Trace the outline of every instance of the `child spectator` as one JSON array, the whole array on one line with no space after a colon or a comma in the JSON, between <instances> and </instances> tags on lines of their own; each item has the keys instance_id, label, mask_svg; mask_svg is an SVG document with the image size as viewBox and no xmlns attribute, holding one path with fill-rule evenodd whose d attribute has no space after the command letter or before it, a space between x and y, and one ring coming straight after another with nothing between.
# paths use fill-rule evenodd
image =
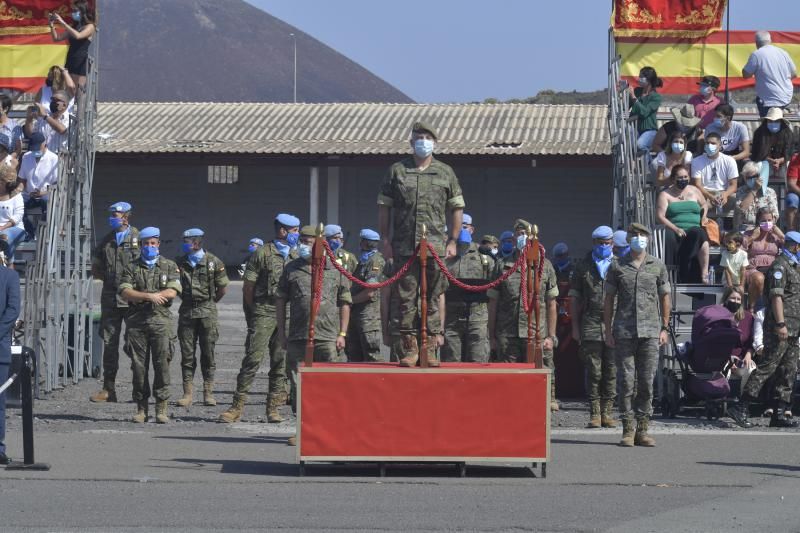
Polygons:
<instances>
[{"instance_id":1,"label":"child spectator","mask_svg":"<svg viewBox=\"0 0 800 533\"><path fill-rule=\"evenodd\" d=\"M725 235L724 240L725 248L721 254L720 266L725 269L724 279L726 287L736 287L743 291L745 275L745 269L749 265L747 252L741 249L743 238L741 234L737 232L730 232Z\"/></svg>"}]
</instances>

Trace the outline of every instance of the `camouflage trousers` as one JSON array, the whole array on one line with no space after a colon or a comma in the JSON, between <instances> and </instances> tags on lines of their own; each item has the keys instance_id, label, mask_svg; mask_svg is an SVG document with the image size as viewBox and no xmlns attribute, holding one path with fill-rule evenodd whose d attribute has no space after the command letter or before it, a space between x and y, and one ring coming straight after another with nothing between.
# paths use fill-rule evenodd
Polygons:
<instances>
[{"instance_id":1,"label":"camouflage trousers","mask_svg":"<svg viewBox=\"0 0 800 533\"><path fill-rule=\"evenodd\" d=\"M157 401L167 401L170 396L170 377L169 366L173 356L175 338L172 333L170 324L144 324L127 328L126 336L125 351L131 359L131 367L133 375L133 400L137 402L146 400L152 395L149 380L149 368L152 360L153 374L152 394Z\"/></svg>"},{"instance_id":2,"label":"camouflage trousers","mask_svg":"<svg viewBox=\"0 0 800 533\"><path fill-rule=\"evenodd\" d=\"M256 313L248 322L247 335L245 343L245 356L242 362L237 378L236 395L245 395L249 392L258 370L265 356L269 355L270 369L268 375L269 381L268 392L270 396L287 393L286 368L286 351L278 344L277 337L276 318L274 314L264 313Z\"/></svg>"},{"instance_id":3,"label":"camouflage trousers","mask_svg":"<svg viewBox=\"0 0 800 533\"><path fill-rule=\"evenodd\" d=\"M411 266L407 274L391 287L389 323L389 330L392 335L405 334L415 334L419 332L420 272L419 260L416 260ZM427 290L427 325L429 334L434 334L441 331L441 323L438 306L438 296L444 292L447 286L446 278L442 275L433 259L429 258L426 266ZM394 259L394 265L398 270L411 258L407 256L401 256Z\"/></svg>"},{"instance_id":4,"label":"camouflage trousers","mask_svg":"<svg viewBox=\"0 0 800 533\"><path fill-rule=\"evenodd\" d=\"M114 306L104 306L101 307L101 335L103 342L103 375L104 387L106 390L114 388L115 381L119 366L119 350L120 338L123 324L126 320L128 308L121 308Z\"/></svg>"},{"instance_id":5,"label":"camouflage trousers","mask_svg":"<svg viewBox=\"0 0 800 533\"><path fill-rule=\"evenodd\" d=\"M587 381L587 394L589 401L602 400L614 401L616 397L617 373L614 349L610 348L602 341L584 340L580 345L578 354L585 366Z\"/></svg>"},{"instance_id":6,"label":"camouflage trousers","mask_svg":"<svg viewBox=\"0 0 800 533\"><path fill-rule=\"evenodd\" d=\"M484 302L477 302L469 304L458 302L454 304L448 303L446 308L445 329L445 343L441 350L442 362L472 362L485 363L489 360L490 345L488 335L488 304Z\"/></svg>"},{"instance_id":7,"label":"camouflage trousers","mask_svg":"<svg viewBox=\"0 0 800 533\"><path fill-rule=\"evenodd\" d=\"M360 362L383 362L384 359L381 353L382 335L379 324L375 327L371 327L366 329L356 322L351 321L348 331L346 346L346 352L349 361Z\"/></svg>"},{"instance_id":8,"label":"camouflage trousers","mask_svg":"<svg viewBox=\"0 0 800 533\"><path fill-rule=\"evenodd\" d=\"M306 340L299 341L289 341L287 345L287 372L290 385L290 396L292 411L296 414L297 408L297 388L299 367L304 361L306 350ZM335 341L315 341L313 358L314 362L342 362L343 358L337 349Z\"/></svg>"},{"instance_id":9,"label":"camouflage trousers","mask_svg":"<svg viewBox=\"0 0 800 533\"><path fill-rule=\"evenodd\" d=\"M527 350L527 338L521 337L509 337L501 336L497 338L497 358L498 362L511 363L524 362ZM555 401L556 395L554 354L553 350L543 350L543 363L544 367L552 370L551 379L551 399Z\"/></svg>"},{"instance_id":10,"label":"camouflage trousers","mask_svg":"<svg viewBox=\"0 0 800 533\"><path fill-rule=\"evenodd\" d=\"M181 352L181 362L182 378L184 383L193 381L197 364L196 347L199 343L201 371L204 381L213 381L215 372L215 344L218 338L217 317L194 318L179 316L177 333Z\"/></svg>"},{"instance_id":11,"label":"camouflage trousers","mask_svg":"<svg viewBox=\"0 0 800 533\"><path fill-rule=\"evenodd\" d=\"M773 375L775 376L773 390L773 400L782 402L786 405L792 405L792 394L798 367L798 358L800 351L798 344L798 337L790 337L786 340L781 340L771 327L769 332L765 327L764 340L764 352L763 357L756 369L751 374L745 385L742 396L751 400L757 398L761 389L766 381Z\"/></svg>"},{"instance_id":12,"label":"camouflage trousers","mask_svg":"<svg viewBox=\"0 0 800 533\"><path fill-rule=\"evenodd\" d=\"M614 351L617 370L617 380L620 385L620 391L619 410L621 418L629 420L652 417L653 384L659 357L659 349L658 338L635 338L633 339L617 339Z\"/></svg>"}]
</instances>

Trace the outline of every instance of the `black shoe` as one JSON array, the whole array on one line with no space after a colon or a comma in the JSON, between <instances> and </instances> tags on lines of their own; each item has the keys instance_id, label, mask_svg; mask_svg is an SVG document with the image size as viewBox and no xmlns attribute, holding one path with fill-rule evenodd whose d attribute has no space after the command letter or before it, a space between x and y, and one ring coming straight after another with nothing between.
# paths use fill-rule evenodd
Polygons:
<instances>
[{"instance_id":1,"label":"black shoe","mask_svg":"<svg viewBox=\"0 0 800 533\"><path fill-rule=\"evenodd\" d=\"M772 417L770 421L769 427L786 428L794 428L798 427L798 422L790 419L786 417L784 411L779 408Z\"/></svg>"},{"instance_id":2,"label":"black shoe","mask_svg":"<svg viewBox=\"0 0 800 533\"><path fill-rule=\"evenodd\" d=\"M736 422L736 424L743 428L752 428L753 424L748 421L748 406L744 404L740 403L730 407L727 412L730 417Z\"/></svg>"},{"instance_id":3,"label":"black shoe","mask_svg":"<svg viewBox=\"0 0 800 533\"><path fill-rule=\"evenodd\" d=\"M8 465L11 461L9 457L4 453L0 451L0 465Z\"/></svg>"}]
</instances>

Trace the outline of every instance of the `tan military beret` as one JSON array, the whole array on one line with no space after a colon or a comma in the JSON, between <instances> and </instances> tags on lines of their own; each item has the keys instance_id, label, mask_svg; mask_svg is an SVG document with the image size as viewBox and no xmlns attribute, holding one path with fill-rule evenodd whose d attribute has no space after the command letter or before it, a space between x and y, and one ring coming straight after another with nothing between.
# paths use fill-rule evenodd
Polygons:
<instances>
[{"instance_id":1,"label":"tan military beret","mask_svg":"<svg viewBox=\"0 0 800 533\"><path fill-rule=\"evenodd\" d=\"M435 130L431 127L429 123L425 121L416 121L412 127L412 133L426 132L432 135L434 139L438 140L438 136Z\"/></svg>"},{"instance_id":2,"label":"tan military beret","mask_svg":"<svg viewBox=\"0 0 800 533\"><path fill-rule=\"evenodd\" d=\"M317 235L316 231L318 231L316 227L312 225L306 225L301 228L300 233L301 236L312 237L316 237Z\"/></svg>"},{"instance_id":3,"label":"tan military beret","mask_svg":"<svg viewBox=\"0 0 800 533\"><path fill-rule=\"evenodd\" d=\"M647 235L651 235L651 230L646 226L637 222L634 222L629 225L628 231L627 229L628 234L635 232L638 233L643 233Z\"/></svg>"}]
</instances>

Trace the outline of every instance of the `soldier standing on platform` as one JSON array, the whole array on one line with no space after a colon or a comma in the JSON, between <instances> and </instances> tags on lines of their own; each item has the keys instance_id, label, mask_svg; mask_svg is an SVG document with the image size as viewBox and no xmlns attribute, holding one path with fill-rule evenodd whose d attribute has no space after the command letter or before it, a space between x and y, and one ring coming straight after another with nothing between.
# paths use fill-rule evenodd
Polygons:
<instances>
[{"instance_id":1,"label":"soldier standing on platform","mask_svg":"<svg viewBox=\"0 0 800 533\"><path fill-rule=\"evenodd\" d=\"M573 274L569 294L570 298L572 338L579 344L579 355L586 368L588 387L587 395L590 403L590 420L587 427L592 428L606 427L611 428L616 427L616 422L613 418L612 411L616 395L616 368L613 349L605 344L603 325L604 288L606 276L613 260L612 245L613 230L607 226L600 226L592 233L593 247L586 257L578 261Z\"/></svg>"},{"instance_id":2,"label":"soldier standing on platform","mask_svg":"<svg viewBox=\"0 0 800 533\"><path fill-rule=\"evenodd\" d=\"M352 253L346 250L342 247L344 242L342 228L334 224L329 224L324 227L324 236L332 250L337 258L337 262L352 274L355 270L358 264L358 258Z\"/></svg>"},{"instance_id":3,"label":"soldier standing on platform","mask_svg":"<svg viewBox=\"0 0 800 533\"><path fill-rule=\"evenodd\" d=\"M615 350L617 373L621 396L619 408L623 424L623 436L620 446L655 446L655 440L648 435L649 419L652 414L653 382L659 358L659 346L666 344L671 308L670 285L665 265L646 251L651 232L647 227L637 223L631 223L627 234L631 249L629 254L611 263L605 279L604 320L606 345ZM636 394L634 398L634 379ZM634 415L636 424L634 433Z\"/></svg>"},{"instance_id":4,"label":"soldier standing on platform","mask_svg":"<svg viewBox=\"0 0 800 533\"><path fill-rule=\"evenodd\" d=\"M287 371L291 387L291 403L294 413L297 408L297 377L299 364L304 360L308 338L311 307L312 287L312 248L315 238L315 228L311 226L304 226L301 231L298 249L299 257L288 264L282 273L276 292L277 331L278 341L287 351ZM337 362L341 360L340 353L344 351L352 301L350 290L350 281L331 265L329 259L326 258L321 291L321 298L314 326L315 332L314 339L313 360L317 362ZM291 304L288 334L286 330L286 304ZM290 437L288 444L295 445L295 437Z\"/></svg>"},{"instance_id":5,"label":"soldier standing on platform","mask_svg":"<svg viewBox=\"0 0 800 533\"><path fill-rule=\"evenodd\" d=\"M110 206L108 220L111 230L98 245L93 253L92 268L92 277L103 281L101 297L101 333L103 341L103 388L89 398L94 402L117 402L115 381L119 365L119 341L123 323L126 319L128 311L128 303L119 297L118 290L121 277L124 270L140 256L139 231L134 227L130 226L131 204L124 202L117 202Z\"/></svg>"},{"instance_id":6,"label":"soldier standing on platform","mask_svg":"<svg viewBox=\"0 0 800 533\"><path fill-rule=\"evenodd\" d=\"M443 362L488 362L490 349L488 329L489 317L489 298L485 292L469 292L450 284L445 295L446 306L445 319L445 343L441 350ZM463 228L459 237L457 255L446 260L447 269L460 281L473 285L483 285L492 280L496 269L494 259L479 252L478 246L473 243L468 228Z\"/></svg>"},{"instance_id":7,"label":"soldier standing on platform","mask_svg":"<svg viewBox=\"0 0 800 533\"><path fill-rule=\"evenodd\" d=\"M215 369L215 344L218 338L217 303L224 295L229 282L224 263L217 257L203 248L203 231L198 228L190 228L183 233L182 250L184 254L176 259L181 275L181 304L179 308L178 335L181 352L181 365L184 396L177 401L177 405L185 407L191 406L193 391L193 381L197 363L195 352L199 343L201 369L203 377L203 401L205 406L213 406L217 404L213 396L213 389Z\"/></svg>"},{"instance_id":8,"label":"soldier standing on platform","mask_svg":"<svg viewBox=\"0 0 800 533\"><path fill-rule=\"evenodd\" d=\"M275 423L283 420L278 411L278 407L286 403L286 350L277 342L275 295L279 279L286 264L297 257L296 247L299 237L299 219L289 214L278 214L274 221L275 239L257 250L250 259L246 267L243 286L243 306L248 329L245 345L246 353L239 372L232 406L219 416L221 422L232 423L241 419L248 394L257 371L265 355L269 354L269 387L266 411L268 422Z\"/></svg>"},{"instance_id":9,"label":"soldier standing on platform","mask_svg":"<svg viewBox=\"0 0 800 533\"><path fill-rule=\"evenodd\" d=\"M456 256L456 242L461 230L464 201L460 184L452 168L432 157L438 136L433 128L423 122L416 122L412 128L410 144L414 151L413 156L391 165L378 196L379 214L379 230L383 240L384 257L388 261L392 258L395 270L401 268L412 256L423 235L423 226L427 231L428 241L443 259ZM418 322L426 326L430 340L436 336L437 342L428 342L428 356L430 364L437 366L436 351L437 345L444 340L438 302L446 287L446 280L432 259L427 264L427 317L420 317L419 294L420 269L417 261L405 276L392 286L389 316L389 333L396 339L393 351L401 356L400 366L415 366L419 357ZM449 236L444 230L449 227Z\"/></svg>"},{"instance_id":10,"label":"soldier standing on platform","mask_svg":"<svg viewBox=\"0 0 800 533\"><path fill-rule=\"evenodd\" d=\"M377 289L366 289L357 284L352 284L351 290L352 304L349 329L347 339L347 352L349 361L368 361L372 362L384 360L381 354L381 291ZM385 261L382 254L378 250L380 238L378 233L370 229L362 229L360 233L360 256L354 274L360 280L371 284L380 283L384 278Z\"/></svg>"},{"instance_id":11,"label":"soldier standing on platform","mask_svg":"<svg viewBox=\"0 0 800 533\"><path fill-rule=\"evenodd\" d=\"M785 243L780 255L776 257L766 274L764 292L769 298L763 329L764 333L764 356L745 384L740 403L736 404L728 410L729 415L742 427L753 427L747 419L749 403L756 400L762 387L771 376L775 376L773 391L775 404L769 427L797 427L797 423L786 416L786 411L791 409L800 351L798 347L798 338L800 334L800 273L797 268L800 263L800 232L790 231L785 234Z\"/></svg>"},{"instance_id":12,"label":"soldier standing on platform","mask_svg":"<svg viewBox=\"0 0 800 533\"><path fill-rule=\"evenodd\" d=\"M137 411L132 420L137 423L145 423L148 416L148 402L151 390L148 380L149 363L152 359L154 374L152 392L156 400L156 421L161 424L168 424L167 402L170 395L170 380L169 365L173 355L174 339L170 307L174 298L181 292L180 271L174 262L160 255L160 229L148 226L140 231L141 253L139 259L128 266L121 276L119 288L120 296L130 303L126 335L126 353L131 357L133 376L133 398L137 405Z\"/></svg>"},{"instance_id":13,"label":"soldier standing on platform","mask_svg":"<svg viewBox=\"0 0 800 533\"><path fill-rule=\"evenodd\" d=\"M493 289L486 292L490 299L489 326L492 349L496 349L499 362L520 362L524 360L527 349L528 333L528 317L524 307L524 302L520 295L520 278L521 274L518 270ZM540 316L539 332L542 339L543 365L555 372L553 351L558 345L556 334L558 289L555 271L550 261L545 258L538 292L539 296ZM527 243L529 223L519 218L515 225L517 248L498 265L497 276L512 268ZM555 392L555 378L551 379L551 411L559 411L559 406Z\"/></svg>"}]
</instances>

